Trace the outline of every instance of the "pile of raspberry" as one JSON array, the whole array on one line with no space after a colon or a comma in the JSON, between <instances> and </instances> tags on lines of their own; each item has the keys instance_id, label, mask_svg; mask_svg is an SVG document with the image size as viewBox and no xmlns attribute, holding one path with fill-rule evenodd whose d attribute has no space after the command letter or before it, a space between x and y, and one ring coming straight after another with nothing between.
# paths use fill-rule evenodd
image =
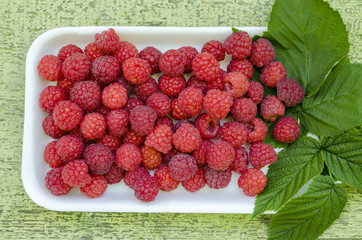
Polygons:
<instances>
[{"instance_id":1,"label":"pile of raspberry","mask_svg":"<svg viewBox=\"0 0 362 240\"><path fill-rule=\"evenodd\" d=\"M41 78L54 83L48 86L40 93L39 106L48 114L42 124L45 133L53 139L44 149L44 158L51 169L46 173L45 184L53 195L63 195L78 187L86 197L93 198L102 196L109 184L115 184L122 181L133 190L136 198L144 202L154 201L160 191L170 192L181 185L189 192L196 192L203 188L222 189L229 185L233 173L239 175L237 185L248 196L254 196L262 192L268 180L261 169L277 160L277 154L271 146L263 142L269 129L264 121L276 122L271 134L277 141L288 143L295 141L300 134L300 125L292 116L284 116L285 107L292 107L302 102L305 90L294 80L286 77L287 73L282 63L275 61L276 54L273 45L266 39L260 38L253 42L247 32L239 31L233 33L222 42L212 40L204 44L201 51L191 46L185 46L178 49L170 49L163 53L152 45L140 51L131 42L123 41L111 28L95 35L95 40L84 48L71 44L62 47L57 55L46 55L39 62L38 71ZM277 88L277 95L264 95L264 87ZM227 53L232 58L224 71L220 66ZM260 80L252 80L255 71L261 71ZM256 117L259 109L261 118Z\"/></svg>"}]
</instances>

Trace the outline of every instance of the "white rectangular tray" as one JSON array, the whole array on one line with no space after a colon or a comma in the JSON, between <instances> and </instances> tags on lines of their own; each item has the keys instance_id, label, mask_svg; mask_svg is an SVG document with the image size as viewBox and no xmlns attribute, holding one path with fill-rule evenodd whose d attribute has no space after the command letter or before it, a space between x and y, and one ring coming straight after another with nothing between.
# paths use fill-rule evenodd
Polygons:
<instances>
[{"instance_id":1,"label":"white rectangular tray","mask_svg":"<svg viewBox=\"0 0 362 240\"><path fill-rule=\"evenodd\" d=\"M58 211L116 212L167 212L190 213L253 213L255 198L244 195L237 185L238 174L233 174L232 180L227 188L219 190L210 189L206 186L198 192L194 193L187 192L180 184L176 190L167 193L161 191L154 202L144 203L136 199L133 195L133 190L129 189L123 182L114 185L110 185L104 195L95 199L89 199L79 192L79 188L72 189L68 195L62 196L53 196L45 186L44 179L49 168L43 157L44 148L52 139L44 134L41 124L46 115L41 109L38 103L39 93L50 83L38 77L37 64L45 54L52 54L56 55L61 47L68 44L75 44L84 49L87 44L94 41L94 35L107 29L110 27L71 27L69 28L59 28L48 31L38 37L31 46L27 54L26 65L25 106L22 169L22 179L24 187L29 197L37 204L48 209ZM153 46L164 52L169 49L176 49L180 47L190 45L195 47L200 51L203 44L210 40L216 40L223 42L226 37L232 33L231 27L204 27L200 28L194 27L190 28L176 27L113 27L122 40L129 41L136 45L139 51L148 46ZM249 32L250 36L261 35L267 28L259 27L243 27L239 29ZM222 68L226 69L227 63L231 60L229 56L221 64Z\"/></svg>"}]
</instances>

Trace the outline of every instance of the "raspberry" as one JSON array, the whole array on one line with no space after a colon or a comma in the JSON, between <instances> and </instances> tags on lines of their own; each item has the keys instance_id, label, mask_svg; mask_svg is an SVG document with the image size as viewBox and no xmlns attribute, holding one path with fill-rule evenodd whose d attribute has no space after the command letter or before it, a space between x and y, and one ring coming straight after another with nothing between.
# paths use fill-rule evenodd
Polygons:
<instances>
[{"instance_id":1,"label":"raspberry","mask_svg":"<svg viewBox=\"0 0 362 240\"><path fill-rule=\"evenodd\" d=\"M119 167L119 166L114 163L113 163L111 168L108 172L104 174L105 179L106 179L108 184L113 184L118 183L124 178L125 172L124 170Z\"/></svg>"},{"instance_id":2,"label":"raspberry","mask_svg":"<svg viewBox=\"0 0 362 240\"><path fill-rule=\"evenodd\" d=\"M213 118L218 119L222 119L226 117L230 110L230 108L233 104L233 101L231 97L230 93L224 92L221 91L216 89L213 89L208 91L204 99L203 105L204 105L205 112Z\"/></svg>"},{"instance_id":3,"label":"raspberry","mask_svg":"<svg viewBox=\"0 0 362 240\"><path fill-rule=\"evenodd\" d=\"M192 62L195 57L198 53L197 49L191 46L185 46L178 49L181 53L183 53L187 60L186 61L184 73L188 73L192 72Z\"/></svg>"},{"instance_id":4,"label":"raspberry","mask_svg":"<svg viewBox=\"0 0 362 240\"><path fill-rule=\"evenodd\" d=\"M70 100L80 106L84 112L90 112L94 111L99 108L100 103L101 95L101 90L99 86L98 86L96 82L88 81L83 81L81 82L77 82L73 87L70 92Z\"/></svg>"},{"instance_id":5,"label":"raspberry","mask_svg":"<svg viewBox=\"0 0 362 240\"><path fill-rule=\"evenodd\" d=\"M84 145L81 139L75 136L71 135L67 135L62 137L58 140L56 145L57 153L61 158L64 162L69 162L78 159L82 156Z\"/></svg>"},{"instance_id":6,"label":"raspberry","mask_svg":"<svg viewBox=\"0 0 362 240\"><path fill-rule=\"evenodd\" d=\"M248 131L247 142L249 143L260 142L264 140L267 134L268 130L268 128L264 121L259 118L254 118L253 120L248 123L245 124L246 127Z\"/></svg>"},{"instance_id":7,"label":"raspberry","mask_svg":"<svg viewBox=\"0 0 362 240\"><path fill-rule=\"evenodd\" d=\"M139 147L140 146L144 143L145 139L144 137L137 134L133 129L129 129L123 136L122 138L122 142L125 143L130 143L134 144Z\"/></svg>"},{"instance_id":8,"label":"raspberry","mask_svg":"<svg viewBox=\"0 0 362 240\"><path fill-rule=\"evenodd\" d=\"M145 106L137 106L131 111L129 119L131 124L132 129L140 136L144 136L148 134L153 130L154 124L157 118L157 114L151 107Z\"/></svg>"},{"instance_id":9,"label":"raspberry","mask_svg":"<svg viewBox=\"0 0 362 240\"><path fill-rule=\"evenodd\" d=\"M193 87L190 87L183 90L178 97L180 106L182 111L191 117L199 115L203 109L203 97L204 97L201 90L197 88Z\"/></svg>"},{"instance_id":10,"label":"raspberry","mask_svg":"<svg viewBox=\"0 0 362 240\"><path fill-rule=\"evenodd\" d=\"M120 84L125 88L127 92L127 96L130 96L133 92L133 87L132 83L131 83L126 80L120 75L117 79L116 82Z\"/></svg>"},{"instance_id":11,"label":"raspberry","mask_svg":"<svg viewBox=\"0 0 362 240\"><path fill-rule=\"evenodd\" d=\"M57 153L57 149L56 146L57 140L56 140L47 144L44 151L44 160L48 163L49 167L53 168L57 168L63 166L65 163Z\"/></svg>"},{"instance_id":12,"label":"raspberry","mask_svg":"<svg viewBox=\"0 0 362 240\"><path fill-rule=\"evenodd\" d=\"M171 111L170 113L171 117L175 119L176 120L185 119L190 118L187 114L182 111L180 106L180 102L178 98L175 98L171 100Z\"/></svg>"},{"instance_id":13,"label":"raspberry","mask_svg":"<svg viewBox=\"0 0 362 240\"><path fill-rule=\"evenodd\" d=\"M244 124L237 122L233 121L235 122L228 122L224 124L220 130L220 138L224 141L228 142L229 143L235 148L240 147L246 142L247 138L248 132Z\"/></svg>"},{"instance_id":14,"label":"raspberry","mask_svg":"<svg viewBox=\"0 0 362 240\"><path fill-rule=\"evenodd\" d=\"M213 40L206 42L203 46L201 52L207 52L211 54L215 57L218 62L223 61L225 58L225 52L223 46L221 42L214 40Z\"/></svg>"},{"instance_id":15,"label":"raspberry","mask_svg":"<svg viewBox=\"0 0 362 240\"><path fill-rule=\"evenodd\" d=\"M55 107L53 111L53 119L56 125L63 130L69 131L77 127L80 123L82 119L83 115L82 109L76 104L71 102L72 101L60 101Z\"/></svg>"},{"instance_id":16,"label":"raspberry","mask_svg":"<svg viewBox=\"0 0 362 240\"><path fill-rule=\"evenodd\" d=\"M257 105L249 98L238 98L240 99L235 99L233 104L231 108L231 112L232 116L235 120L239 122L246 123L252 120L256 115L258 108L257 110Z\"/></svg>"},{"instance_id":17,"label":"raspberry","mask_svg":"<svg viewBox=\"0 0 362 240\"><path fill-rule=\"evenodd\" d=\"M198 167L198 169L196 172L196 174L189 179L181 182L182 186L188 191L190 192L194 192L198 191L206 185L205 172L205 171L202 167Z\"/></svg>"},{"instance_id":18,"label":"raspberry","mask_svg":"<svg viewBox=\"0 0 362 240\"><path fill-rule=\"evenodd\" d=\"M293 79L289 78L285 78L285 79L278 82L276 86L277 88L277 96L281 102L283 102L286 107L293 107L302 102L304 98L305 92L301 86Z\"/></svg>"},{"instance_id":19,"label":"raspberry","mask_svg":"<svg viewBox=\"0 0 362 240\"><path fill-rule=\"evenodd\" d=\"M159 92L159 88L156 81L151 76L147 81L139 85L136 85L134 88L134 92L137 97L141 100L145 102L151 95L157 92Z\"/></svg>"},{"instance_id":20,"label":"raspberry","mask_svg":"<svg viewBox=\"0 0 362 240\"><path fill-rule=\"evenodd\" d=\"M265 143L261 142L256 142L258 143L254 143L250 146L249 153L249 159L254 168L260 169L265 166L272 163L277 161L277 155L274 149L269 145Z\"/></svg>"},{"instance_id":21,"label":"raspberry","mask_svg":"<svg viewBox=\"0 0 362 240\"><path fill-rule=\"evenodd\" d=\"M195 75L192 75L188 80L186 84L187 89L189 87L195 87L200 89L204 95L206 94L208 90L207 83L203 80L198 79Z\"/></svg>"},{"instance_id":22,"label":"raspberry","mask_svg":"<svg viewBox=\"0 0 362 240\"><path fill-rule=\"evenodd\" d=\"M167 115L171 110L171 101L168 96L162 93L155 93L149 97L148 98L146 104L150 107L154 109L158 116L159 117L163 117Z\"/></svg>"},{"instance_id":23,"label":"raspberry","mask_svg":"<svg viewBox=\"0 0 362 240\"><path fill-rule=\"evenodd\" d=\"M88 166L90 172L94 174L101 175L102 175L108 172L111 168L114 161L114 156L110 149L105 146L101 144L90 144L85 148L83 153L83 157L85 161Z\"/></svg>"},{"instance_id":24,"label":"raspberry","mask_svg":"<svg viewBox=\"0 0 362 240\"><path fill-rule=\"evenodd\" d=\"M142 176L145 175L150 175L147 169L141 166L136 169L132 171L127 171L125 175L124 180L125 184L132 189L134 189L136 181Z\"/></svg>"},{"instance_id":25,"label":"raspberry","mask_svg":"<svg viewBox=\"0 0 362 240\"><path fill-rule=\"evenodd\" d=\"M185 65L187 61L186 57L181 51L173 49L170 49L161 55L159 59L159 67L162 72L166 75L173 76L179 75L183 73L185 69Z\"/></svg>"},{"instance_id":26,"label":"raspberry","mask_svg":"<svg viewBox=\"0 0 362 240\"><path fill-rule=\"evenodd\" d=\"M198 168L195 160L192 156L185 154L178 154L171 159L168 165L169 171L170 174L173 179L180 181L184 181L189 179L196 174Z\"/></svg>"},{"instance_id":27,"label":"raspberry","mask_svg":"<svg viewBox=\"0 0 362 240\"><path fill-rule=\"evenodd\" d=\"M117 83L111 83L111 84L104 88L102 92L101 98L103 105L111 109L117 109L121 108L125 106L127 101L127 92L126 90L121 84Z\"/></svg>"},{"instance_id":28,"label":"raspberry","mask_svg":"<svg viewBox=\"0 0 362 240\"><path fill-rule=\"evenodd\" d=\"M54 168L48 171L45 178L45 184L47 188L53 195L58 195L56 196L68 194L72 187L63 182L62 173L63 167L57 167L59 168Z\"/></svg>"},{"instance_id":29,"label":"raspberry","mask_svg":"<svg viewBox=\"0 0 362 240\"><path fill-rule=\"evenodd\" d=\"M119 42L119 36L118 36L113 28L109 28L109 29L99 34L100 33L95 34L95 45L96 43L98 49L103 53L108 55L112 54L117 50Z\"/></svg>"},{"instance_id":30,"label":"raspberry","mask_svg":"<svg viewBox=\"0 0 362 240\"><path fill-rule=\"evenodd\" d=\"M156 150L165 154L169 152L172 148L173 135L172 130L169 126L165 125L161 125L155 128L154 128L152 132L146 137L145 145L151 147L155 148Z\"/></svg>"},{"instance_id":31,"label":"raspberry","mask_svg":"<svg viewBox=\"0 0 362 240\"><path fill-rule=\"evenodd\" d=\"M162 53L157 49L154 47L150 46L145 48L139 53L139 58L140 58L146 61L150 66L152 71L151 70L151 74L159 73L160 72L159 65L158 66L159 59Z\"/></svg>"},{"instance_id":32,"label":"raspberry","mask_svg":"<svg viewBox=\"0 0 362 240\"><path fill-rule=\"evenodd\" d=\"M278 62L272 62L268 65L263 67L261 71L261 73L259 77L261 82L266 86L270 88L274 88L278 82L286 78L286 74L287 74L286 70L282 63Z\"/></svg>"},{"instance_id":33,"label":"raspberry","mask_svg":"<svg viewBox=\"0 0 362 240\"><path fill-rule=\"evenodd\" d=\"M70 44L65 46L64 46L59 50L58 57L62 62L68 57L75 53L83 53L83 50L77 46L72 44Z\"/></svg>"},{"instance_id":34,"label":"raspberry","mask_svg":"<svg viewBox=\"0 0 362 240\"><path fill-rule=\"evenodd\" d=\"M223 44L224 50L225 48L226 53L232 56L232 58L243 59L247 58L250 54L252 49L252 40L247 32L241 31L237 31L228 36L225 40Z\"/></svg>"},{"instance_id":35,"label":"raspberry","mask_svg":"<svg viewBox=\"0 0 362 240\"><path fill-rule=\"evenodd\" d=\"M218 135L220 127L220 120L212 118L212 117L205 113L201 113L195 120L195 127L199 130L200 134L203 139L212 139L216 137Z\"/></svg>"},{"instance_id":36,"label":"raspberry","mask_svg":"<svg viewBox=\"0 0 362 240\"><path fill-rule=\"evenodd\" d=\"M214 142L210 145L210 146L207 153L207 160L208 166L215 170L223 170L227 169L234 160L235 158L235 151L232 145L227 142L219 140Z\"/></svg>"},{"instance_id":37,"label":"raspberry","mask_svg":"<svg viewBox=\"0 0 362 240\"><path fill-rule=\"evenodd\" d=\"M107 147L113 152L115 152L120 146L122 142L120 138L112 135L113 134L107 133L106 133L96 142L103 145Z\"/></svg>"},{"instance_id":38,"label":"raspberry","mask_svg":"<svg viewBox=\"0 0 362 240\"><path fill-rule=\"evenodd\" d=\"M67 98L68 98L66 93L62 88L55 86L47 86L40 94L39 100L39 104L42 109L47 112L50 113L52 112L56 104L60 101L67 100Z\"/></svg>"},{"instance_id":39,"label":"raspberry","mask_svg":"<svg viewBox=\"0 0 362 240\"><path fill-rule=\"evenodd\" d=\"M90 72L92 65L91 61L90 60L85 54L80 53L76 53L66 58L62 65L62 72L65 78L75 81L81 81L87 78Z\"/></svg>"},{"instance_id":40,"label":"raspberry","mask_svg":"<svg viewBox=\"0 0 362 240\"><path fill-rule=\"evenodd\" d=\"M298 123L294 117L290 116L285 116L287 117L280 118L275 124L272 132L273 136L277 141L285 143L290 143L294 141L299 137L300 131L300 127Z\"/></svg>"},{"instance_id":41,"label":"raspberry","mask_svg":"<svg viewBox=\"0 0 362 240\"><path fill-rule=\"evenodd\" d=\"M252 50L249 58L252 64L255 65L260 68L260 67L265 66L269 64L273 61L274 61L276 54L275 50L273 46L267 39L261 38L252 43Z\"/></svg>"},{"instance_id":42,"label":"raspberry","mask_svg":"<svg viewBox=\"0 0 362 240\"><path fill-rule=\"evenodd\" d=\"M85 186L80 188L80 190L83 194L89 198L96 198L102 196L103 194L106 190L108 186L107 181L104 176L98 175L91 175L91 182Z\"/></svg>"},{"instance_id":43,"label":"raspberry","mask_svg":"<svg viewBox=\"0 0 362 240\"><path fill-rule=\"evenodd\" d=\"M157 168L161 165L162 161L162 154L155 149L151 147L147 146L142 146L140 149L141 154L142 158L142 165L147 169L152 170Z\"/></svg>"},{"instance_id":44,"label":"raspberry","mask_svg":"<svg viewBox=\"0 0 362 240\"><path fill-rule=\"evenodd\" d=\"M213 81L213 80L217 78L220 70L220 64L212 54L205 52L196 55L192 62L192 68L194 75L198 78L207 82Z\"/></svg>"},{"instance_id":45,"label":"raspberry","mask_svg":"<svg viewBox=\"0 0 362 240\"><path fill-rule=\"evenodd\" d=\"M54 139L58 139L63 136L66 135L67 132L59 128L55 123L52 115L49 115L43 120L42 125L44 131L46 135L47 135L53 138Z\"/></svg>"},{"instance_id":46,"label":"raspberry","mask_svg":"<svg viewBox=\"0 0 362 240\"><path fill-rule=\"evenodd\" d=\"M171 76L165 75L161 75L158 80L158 85L161 91L170 97L178 97L182 90L185 89L186 84L186 80L184 76L182 75Z\"/></svg>"},{"instance_id":47,"label":"raspberry","mask_svg":"<svg viewBox=\"0 0 362 240\"><path fill-rule=\"evenodd\" d=\"M197 164L200 165L205 165L207 162L207 153L209 150L209 148L212 143L208 140L202 140L198 148L193 151L192 155L195 159Z\"/></svg>"},{"instance_id":48,"label":"raspberry","mask_svg":"<svg viewBox=\"0 0 362 240\"><path fill-rule=\"evenodd\" d=\"M106 107L101 103L98 109L97 109L99 113L103 115L105 117L106 117L108 113L112 111L110 108Z\"/></svg>"},{"instance_id":49,"label":"raspberry","mask_svg":"<svg viewBox=\"0 0 362 240\"><path fill-rule=\"evenodd\" d=\"M224 85L225 91L230 93L232 97L237 98L242 97L248 90L249 86L249 82L246 76L240 72L232 72L224 75Z\"/></svg>"},{"instance_id":50,"label":"raspberry","mask_svg":"<svg viewBox=\"0 0 362 240\"><path fill-rule=\"evenodd\" d=\"M235 160L231 163L230 168L231 170L241 174L247 170L248 160L248 155L246 149L243 147L239 147L235 149Z\"/></svg>"},{"instance_id":51,"label":"raspberry","mask_svg":"<svg viewBox=\"0 0 362 240\"><path fill-rule=\"evenodd\" d=\"M125 170L129 171L133 171L134 170L141 164L142 158L140 151L136 145L130 143L126 143L117 149L116 154L115 163L120 167Z\"/></svg>"},{"instance_id":52,"label":"raspberry","mask_svg":"<svg viewBox=\"0 0 362 240\"><path fill-rule=\"evenodd\" d=\"M160 125L166 125L170 127L172 129L174 126L172 119L167 116L163 116L165 117L158 117L156 120L155 124L155 128Z\"/></svg>"},{"instance_id":53,"label":"raspberry","mask_svg":"<svg viewBox=\"0 0 362 240\"><path fill-rule=\"evenodd\" d=\"M200 133L195 127L188 123L185 123L174 133L173 138L173 143L176 148L181 151L187 153L192 151L198 148L201 141L201 138Z\"/></svg>"},{"instance_id":54,"label":"raspberry","mask_svg":"<svg viewBox=\"0 0 362 240\"><path fill-rule=\"evenodd\" d=\"M80 125L80 129L83 136L87 139L92 139L90 140L98 139L102 137L106 130L106 121L104 117L99 113L89 113L87 114L86 114L82 121Z\"/></svg>"},{"instance_id":55,"label":"raspberry","mask_svg":"<svg viewBox=\"0 0 362 240\"><path fill-rule=\"evenodd\" d=\"M69 94L72 88L75 84L77 81L72 80L64 78L61 78L61 79L57 81L57 86L64 90L67 94Z\"/></svg>"},{"instance_id":56,"label":"raspberry","mask_svg":"<svg viewBox=\"0 0 362 240\"><path fill-rule=\"evenodd\" d=\"M121 69L121 67L119 63L115 57L109 56L100 56L93 61L91 71L94 77L99 81L107 83L114 82L119 74Z\"/></svg>"},{"instance_id":57,"label":"raspberry","mask_svg":"<svg viewBox=\"0 0 362 240\"><path fill-rule=\"evenodd\" d=\"M104 56L104 54L98 49L96 44L94 43L96 42L91 42L93 43L89 43L86 47L85 46L84 53L91 61L92 62L97 58L101 56Z\"/></svg>"},{"instance_id":58,"label":"raspberry","mask_svg":"<svg viewBox=\"0 0 362 240\"><path fill-rule=\"evenodd\" d=\"M172 129L173 133L175 133L183 124L188 123L194 126L194 123L190 120L178 120L174 125Z\"/></svg>"},{"instance_id":59,"label":"raspberry","mask_svg":"<svg viewBox=\"0 0 362 240\"><path fill-rule=\"evenodd\" d=\"M134 190L135 190L134 194L137 199L140 200L144 202L149 202L154 200L157 196L159 191L159 187L156 178L152 176L148 175L143 175L136 181Z\"/></svg>"},{"instance_id":60,"label":"raspberry","mask_svg":"<svg viewBox=\"0 0 362 240\"><path fill-rule=\"evenodd\" d=\"M145 82L150 78L151 72L151 68L148 63L144 60L139 58L130 58L126 60L125 60L122 66L123 75L126 80L133 84L141 84Z\"/></svg>"},{"instance_id":61,"label":"raspberry","mask_svg":"<svg viewBox=\"0 0 362 240\"><path fill-rule=\"evenodd\" d=\"M255 104L260 104L262 101L264 94L264 89L261 83L254 81L249 81L249 88L247 93L250 98L252 99Z\"/></svg>"},{"instance_id":62,"label":"raspberry","mask_svg":"<svg viewBox=\"0 0 362 240\"><path fill-rule=\"evenodd\" d=\"M84 144L86 145L91 141L93 140L89 140L84 137L81 132L80 127L79 127L75 129L74 128L71 132L70 130L70 135L72 135L79 138L83 143Z\"/></svg>"},{"instance_id":63,"label":"raspberry","mask_svg":"<svg viewBox=\"0 0 362 240\"><path fill-rule=\"evenodd\" d=\"M247 59L232 59L229 63L227 67L227 72L240 72L245 75L248 79L252 79L254 74L254 71L253 66L249 60Z\"/></svg>"},{"instance_id":64,"label":"raspberry","mask_svg":"<svg viewBox=\"0 0 362 240\"><path fill-rule=\"evenodd\" d=\"M265 186L266 186L267 179L265 175L261 170L253 168L250 168L239 177L238 181L238 185L240 189L243 189L243 193L248 196L255 196L262 192L263 191Z\"/></svg>"},{"instance_id":65,"label":"raspberry","mask_svg":"<svg viewBox=\"0 0 362 240\"><path fill-rule=\"evenodd\" d=\"M138 98L134 97L130 97L127 99L126 106L124 108L127 112L131 112L134 108L138 106L142 106L145 105L143 101Z\"/></svg>"},{"instance_id":66,"label":"raspberry","mask_svg":"<svg viewBox=\"0 0 362 240\"><path fill-rule=\"evenodd\" d=\"M285 111L285 107L283 104L276 96L272 95L267 95L263 100L260 105L260 114L266 122L267 121L274 122L278 117L284 115Z\"/></svg>"},{"instance_id":67,"label":"raspberry","mask_svg":"<svg viewBox=\"0 0 362 240\"><path fill-rule=\"evenodd\" d=\"M206 182L209 188L216 189L220 189L224 188L228 186L231 180L232 174L230 168L225 169L227 170L218 171L213 169L209 167L206 167L205 172L205 176Z\"/></svg>"},{"instance_id":68,"label":"raspberry","mask_svg":"<svg viewBox=\"0 0 362 240\"><path fill-rule=\"evenodd\" d=\"M173 147L168 153L163 155L163 162L167 165L168 165L172 158L173 157L181 153L180 151Z\"/></svg>"},{"instance_id":69,"label":"raspberry","mask_svg":"<svg viewBox=\"0 0 362 240\"><path fill-rule=\"evenodd\" d=\"M115 52L113 56L117 59L120 64L122 65L124 61L132 57L134 58L138 56L138 51L134 44L131 43L127 41L122 41L118 43L118 48Z\"/></svg>"},{"instance_id":70,"label":"raspberry","mask_svg":"<svg viewBox=\"0 0 362 240\"><path fill-rule=\"evenodd\" d=\"M70 162L65 165L62 170L61 174L64 182L65 183L72 187L82 187L90 183L91 183L91 177L88 173L88 167L84 160L76 160L71 162Z\"/></svg>"},{"instance_id":71,"label":"raspberry","mask_svg":"<svg viewBox=\"0 0 362 240\"><path fill-rule=\"evenodd\" d=\"M52 81L57 81L61 79L63 75L62 72L62 64L61 60L57 57L53 55L45 55L40 61L37 67L38 72L40 77L44 78L45 80Z\"/></svg>"},{"instance_id":72,"label":"raspberry","mask_svg":"<svg viewBox=\"0 0 362 240\"><path fill-rule=\"evenodd\" d=\"M123 109L116 109L118 110L113 110L107 114L106 119L108 131L113 135L117 137L119 137L126 133L128 131L129 115L127 111Z\"/></svg>"},{"instance_id":73,"label":"raspberry","mask_svg":"<svg viewBox=\"0 0 362 240\"><path fill-rule=\"evenodd\" d=\"M213 80L206 83L208 90L215 89L222 91L224 90L224 77L226 73L227 72L222 69L221 68L216 79Z\"/></svg>"},{"instance_id":74,"label":"raspberry","mask_svg":"<svg viewBox=\"0 0 362 240\"><path fill-rule=\"evenodd\" d=\"M160 190L167 192L169 192L177 188L180 182L172 178L169 172L168 166L164 165L162 166L161 166L155 171L154 175L156 179L159 186Z\"/></svg>"}]
</instances>

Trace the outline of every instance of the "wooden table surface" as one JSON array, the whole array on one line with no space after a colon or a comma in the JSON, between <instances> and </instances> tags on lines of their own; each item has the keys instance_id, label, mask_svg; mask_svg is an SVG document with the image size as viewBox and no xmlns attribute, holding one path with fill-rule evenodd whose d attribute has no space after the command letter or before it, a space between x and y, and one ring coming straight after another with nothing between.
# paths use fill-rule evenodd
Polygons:
<instances>
[{"instance_id":1,"label":"wooden table surface","mask_svg":"<svg viewBox=\"0 0 362 240\"><path fill-rule=\"evenodd\" d=\"M171 213L167 214L123 213L53 212L40 207L30 200L24 190L21 179L22 141L23 131L25 59L30 44L42 33L52 28L70 26L111 26L266 26L273 1L269 0L211 0L171 0L167 1L147 0L108 1L84 0L80 1L74 0L1 0L0 5L0 150L0 239L267 239L270 215L266 215L250 220L250 215L238 214L185 214ZM348 203L340 217L319 239L362 239L362 197L361 192L348 188ZM361 22L362 2L358 0L329 0L331 6L339 11L347 27L351 44L350 56L353 62L361 62L362 31Z\"/></svg>"}]
</instances>

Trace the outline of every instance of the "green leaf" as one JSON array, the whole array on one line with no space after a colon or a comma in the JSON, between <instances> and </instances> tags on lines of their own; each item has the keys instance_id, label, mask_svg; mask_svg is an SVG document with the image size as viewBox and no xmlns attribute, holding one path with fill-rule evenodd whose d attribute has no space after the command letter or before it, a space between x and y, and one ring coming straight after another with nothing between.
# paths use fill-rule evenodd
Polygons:
<instances>
[{"instance_id":1,"label":"green leaf","mask_svg":"<svg viewBox=\"0 0 362 240\"><path fill-rule=\"evenodd\" d=\"M325 231L339 216L346 204L347 200L347 194L341 183L334 183L329 176L318 176L313 180L308 189L304 194L290 201L272 218L270 226L270 231L269 239L276 239L280 240L285 239L289 240L296 239L315 239Z\"/></svg>"},{"instance_id":2,"label":"green leaf","mask_svg":"<svg viewBox=\"0 0 362 240\"><path fill-rule=\"evenodd\" d=\"M241 31L239 29L232 27L232 31L233 33L236 32Z\"/></svg>"},{"instance_id":3,"label":"green leaf","mask_svg":"<svg viewBox=\"0 0 362 240\"><path fill-rule=\"evenodd\" d=\"M263 192L257 196L254 209L253 217L257 216L268 210L277 210L287 202L292 197L297 193L300 188L317 175L321 173L323 169L323 160L320 151L320 144L317 140L305 136L300 138L293 143L289 145L289 147L278 153L278 161L270 165L267 175L267 184Z\"/></svg>"},{"instance_id":4,"label":"green leaf","mask_svg":"<svg viewBox=\"0 0 362 240\"><path fill-rule=\"evenodd\" d=\"M268 24L268 32L263 35L271 40L276 50L277 54L276 60L282 62L287 70L288 77L295 79L306 91L306 95L314 95L322 84L333 67L343 58L347 55L349 50L348 33L339 13L331 8L328 3L321 0L276 0L270 15L270 20Z\"/></svg>"}]
</instances>

